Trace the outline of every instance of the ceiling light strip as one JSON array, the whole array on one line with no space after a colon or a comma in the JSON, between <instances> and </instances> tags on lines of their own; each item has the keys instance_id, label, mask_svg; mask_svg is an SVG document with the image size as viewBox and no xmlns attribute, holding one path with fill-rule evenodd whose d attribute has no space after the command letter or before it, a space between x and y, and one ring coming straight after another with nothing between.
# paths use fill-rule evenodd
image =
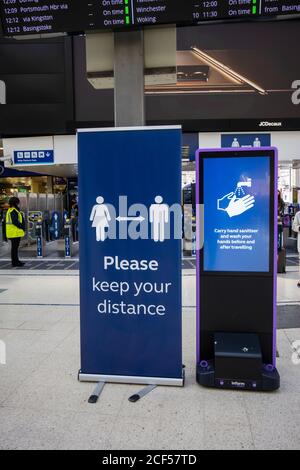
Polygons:
<instances>
[{"instance_id":1,"label":"ceiling light strip","mask_svg":"<svg viewBox=\"0 0 300 470\"><path fill-rule=\"evenodd\" d=\"M218 61L203 51L193 45L192 51L204 61L205 61L218 70L224 73L231 78L233 78L240 83L245 83L249 85L261 94L266 95L267 91L254 82L250 80L242 75L236 72L222 63Z\"/></svg>"}]
</instances>

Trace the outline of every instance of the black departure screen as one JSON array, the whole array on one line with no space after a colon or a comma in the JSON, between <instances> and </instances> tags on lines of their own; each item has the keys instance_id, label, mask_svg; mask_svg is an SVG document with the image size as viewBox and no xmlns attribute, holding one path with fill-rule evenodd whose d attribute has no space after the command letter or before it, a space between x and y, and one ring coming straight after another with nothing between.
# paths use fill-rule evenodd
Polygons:
<instances>
[{"instance_id":1,"label":"black departure screen","mask_svg":"<svg viewBox=\"0 0 300 470\"><path fill-rule=\"evenodd\" d=\"M67 32L75 32L106 29L126 29L145 25L168 24L197 24L202 21L268 17L272 17L280 15L287 15L300 14L300 1L282 0L135 0L58 0L54 1L44 0L0 0L0 4L3 29L5 35L11 36L46 33Z\"/></svg>"}]
</instances>

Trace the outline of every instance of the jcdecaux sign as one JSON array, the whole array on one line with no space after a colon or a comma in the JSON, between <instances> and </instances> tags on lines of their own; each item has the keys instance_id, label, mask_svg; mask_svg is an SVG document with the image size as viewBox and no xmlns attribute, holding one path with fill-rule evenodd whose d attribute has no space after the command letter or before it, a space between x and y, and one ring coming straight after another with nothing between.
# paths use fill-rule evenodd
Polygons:
<instances>
[{"instance_id":1,"label":"jcdecaux sign","mask_svg":"<svg viewBox=\"0 0 300 470\"><path fill-rule=\"evenodd\" d=\"M181 246L182 228L181 195L181 128L161 128L121 129L78 131L79 164L79 207L82 222L80 226L81 330L81 364L80 379L85 380L139 383L156 383L182 386L181 275Z\"/></svg>"}]
</instances>

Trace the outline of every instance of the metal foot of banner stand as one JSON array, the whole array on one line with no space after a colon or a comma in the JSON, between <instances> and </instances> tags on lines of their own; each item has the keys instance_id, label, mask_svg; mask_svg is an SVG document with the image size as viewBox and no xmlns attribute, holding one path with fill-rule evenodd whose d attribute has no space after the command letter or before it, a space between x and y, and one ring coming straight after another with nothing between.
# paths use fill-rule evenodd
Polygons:
<instances>
[{"instance_id":1,"label":"metal foot of banner stand","mask_svg":"<svg viewBox=\"0 0 300 470\"><path fill-rule=\"evenodd\" d=\"M102 392L105 385L105 382L99 382L96 386L94 390L92 395L89 398L88 403L92 404L96 404Z\"/></svg>"},{"instance_id":2,"label":"metal foot of banner stand","mask_svg":"<svg viewBox=\"0 0 300 470\"><path fill-rule=\"evenodd\" d=\"M131 396L130 396L128 400L133 403L137 402L138 401L143 397L148 394L156 388L157 388L157 385L150 385L144 388L138 393Z\"/></svg>"}]
</instances>

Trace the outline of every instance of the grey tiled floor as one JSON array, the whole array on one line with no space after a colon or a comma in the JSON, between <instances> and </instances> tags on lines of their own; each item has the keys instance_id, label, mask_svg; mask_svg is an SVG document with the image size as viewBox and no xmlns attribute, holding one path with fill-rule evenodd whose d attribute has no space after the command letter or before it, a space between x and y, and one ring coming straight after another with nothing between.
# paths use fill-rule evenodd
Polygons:
<instances>
[{"instance_id":1,"label":"grey tiled floor","mask_svg":"<svg viewBox=\"0 0 300 470\"><path fill-rule=\"evenodd\" d=\"M79 270L79 259L75 257L70 259L50 259L50 260L46 258L42 259L36 259L32 258L28 259L24 258L25 262L25 266L21 268L11 268L11 264L9 259L1 260L0 258L0 269L12 269L16 271L23 270L34 270L38 269L49 270ZM182 269L196 269L196 263L195 259L183 259L182 262Z\"/></svg>"},{"instance_id":2,"label":"grey tiled floor","mask_svg":"<svg viewBox=\"0 0 300 470\"><path fill-rule=\"evenodd\" d=\"M0 295L0 338L7 344L7 365L0 367L0 449L9 449L214 449L300 449L300 366L293 365L291 343L300 337L300 329L279 330L278 335L278 366L283 384L279 392L271 394L209 390L199 387L195 381L195 272L186 270L183 279L183 327L184 337L183 346L186 369L186 388L159 387L138 403L132 405L127 398L141 388L133 385L106 385L102 395L97 405L88 405L87 400L93 388L92 384L78 383L77 376L79 365L79 309L78 276L71 272L50 271L27 271L19 272L3 271L0 277L0 285L4 290ZM297 273L290 273L279 277L279 303L299 303L299 291L296 287Z\"/></svg>"},{"instance_id":3,"label":"grey tiled floor","mask_svg":"<svg viewBox=\"0 0 300 470\"><path fill-rule=\"evenodd\" d=\"M13 268L16 270L22 269L25 270L29 269L32 270L40 269L49 270L79 270L79 261L78 256L74 256L70 259L64 259L63 253L54 252L48 256L42 259L36 259L33 252L30 258L22 258L25 260L26 264L24 268ZM296 271L299 267L299 257L297 256L287 257L287 266L289 270ZM182 261L182 269L185 270L196 269L196 258L184 258ZM3 259L0 258L0 270L10 268L10 261L8 256Z\"/></svg>"}]
</instances>

